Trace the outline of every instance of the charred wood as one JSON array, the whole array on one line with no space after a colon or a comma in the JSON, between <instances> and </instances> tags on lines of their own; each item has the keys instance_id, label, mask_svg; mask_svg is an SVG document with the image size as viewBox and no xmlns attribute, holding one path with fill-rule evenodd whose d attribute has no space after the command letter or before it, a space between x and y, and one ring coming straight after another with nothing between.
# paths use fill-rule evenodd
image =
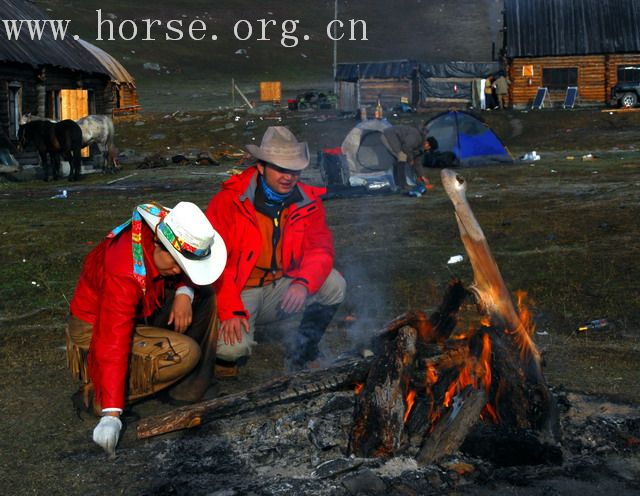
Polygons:
<instances>
[{"instance_id":1,"label":"charred wood","mask_svg":"<svg viewBox=\"0 0 640 496\"><path fill-rule=\"evenodd\" d=\"M529 429L521 429L499 425L478 423L469 433L459 450L469 455L482 458L499 466L541 465L546 464L560 465L563 461L563 456L561 448L555 444L548 443L540 434L540 432Z\"/></svg>"},{"instance_id":2,"label":"charred wood","mask_svg":"<svg viewBox=\"0 0 640 496\"><path fill-rule=\"evenodd\" d=\"M349 452L363 457L380 456L392 456L399 449L402 439L406 411L405 396L416 352L417 331L413 327L405 326L399 330L397 338L387 343L386 350L372 365L362 391L356 399L354 419L349 442Z\"/></svg>"},{"instance_id":3,"label":"charred wood","mask_svg":"<svg viewBox=\"0 0 640 496\"><path fill-rule=\"evenodd\" d=\"M198 426L216 419L277 404L303 400L327 392L350 388L364 381L371 364L371 359L353 358L327 369L300 372L294 375L277 378L251 389L238 393L182 407L163 414L142 419L137 425L137 435L140 439Z\"/></svg>"},{"instance_id":4,"label":"charred wood","mask_svg":"<svg viewBox=\"0 0 640 496\"><path fill-rule=\"evenodd\" d=\"M416 459L421 466L436 462L440 459L457 451L464 441L467 435L480 418L480 414L487 401L487 396L484 391L467 387L454 398L453 406L446 415L442 417L433 430L425 439L424 443Z\"/></svg>"}]
</instances>

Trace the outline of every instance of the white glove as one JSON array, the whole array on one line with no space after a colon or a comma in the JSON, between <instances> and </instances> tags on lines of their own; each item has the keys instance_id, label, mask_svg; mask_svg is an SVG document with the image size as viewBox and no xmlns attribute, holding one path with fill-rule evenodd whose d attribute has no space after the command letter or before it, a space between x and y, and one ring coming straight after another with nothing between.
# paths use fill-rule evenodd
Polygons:
<instances>
[{"instance_id":1,"label":"white glove","mask_svg":"<svg viewBox=\"0 0 640 496\"><path fill-rule=\"evenodd\" d=\"M401 151L397 153L397 160L400 162L407 162L408 157L406 156L408 155Z\"/></svg>"},{"instance_id":2,"label":"white glove","mask_svg":"<svg viewBox=\"0 0 640 496\"><path fill-rule=\"evenodd\" d=\"M107 416L102 417L93 431L93 441L102 447L111 457L115 457L115 451L119 438L120 432L123 424L118 416Z\"/></svg>"}]
</instances>

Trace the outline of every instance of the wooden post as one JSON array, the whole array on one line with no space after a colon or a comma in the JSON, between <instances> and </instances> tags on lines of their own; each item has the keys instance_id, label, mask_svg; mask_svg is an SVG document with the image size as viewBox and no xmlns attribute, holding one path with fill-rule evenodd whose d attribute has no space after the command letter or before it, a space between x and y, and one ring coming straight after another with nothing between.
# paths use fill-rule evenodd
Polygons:
<instances>
[{"instance_id":1,"label":"wooden post","mask_svg":"<svg viewBox=\"0 0 640 496\"><path fill-rule=\"evenodd\" d=\"M234 84L234 88L243 99L250 108L253 109L254 107L251 103L246 97L243 93L238 87L238 86Z\"/></svg>"},{"instance_id":2,"label":"wooden post","mask_svg":"<svg viewBox=\"0 0 640 496\"><path fill-rule=\"evenodd\" d=\"M231 83L231 90L232 106L234 109L236 104L235 101L235 82L234 78L232 78Z\"/></svg>"}]
</instances>

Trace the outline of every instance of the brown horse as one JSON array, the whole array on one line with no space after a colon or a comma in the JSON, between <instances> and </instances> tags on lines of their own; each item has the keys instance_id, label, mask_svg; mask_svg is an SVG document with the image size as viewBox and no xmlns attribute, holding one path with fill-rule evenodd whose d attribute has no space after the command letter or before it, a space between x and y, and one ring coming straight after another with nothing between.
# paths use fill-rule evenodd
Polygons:
<instances>
[{"instance_id":1,"label":"brown horse","mask_svg":"<svg viewBox=\"0 0 640 496\"><path fill-rule=\"evenodd\" d=\"M20 126L18 134L19 144L22 148L30 144L34 146L38 151L44 171L44 181L50 181L50 170L54 180L60 177L60 155L70 163L71 169L69 176L70 181L78 180L80 176L81 162L81 150L83 142L82 131L75 121L67 119L56 123L43 120L34 120Z\"/></svg>"}]
</instances>

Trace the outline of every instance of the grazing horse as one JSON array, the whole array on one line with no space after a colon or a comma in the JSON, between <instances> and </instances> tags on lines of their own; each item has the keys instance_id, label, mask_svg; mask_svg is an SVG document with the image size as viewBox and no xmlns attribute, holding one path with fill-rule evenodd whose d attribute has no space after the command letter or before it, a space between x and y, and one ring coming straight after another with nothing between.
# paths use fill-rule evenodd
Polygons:
<instances>
[{"instance_id":1,"label":"grazing horse","mask_svg":"<svg viewBox=\"0 0 640 496\"><path fill-rule=\"evenodd\" d=\"M81 128L83 140L83 147L96 144L101 154L101 167L105 173L113 173L119 171L120 167L117 162L117 150L114 146L114 137L115 133L113 121L108 115L88 115L77 120L76 122ZM35 114L26 113L21 116L20 124L22 125L28 122L39 121L47 121L55 123L57 121L41 117Z\"/></svg>"},{"instance_id":2,"label":"grazing horse","mask_svg":"<svg viewBox=\"0 0 640 496\"><path fill-rule=\"evenodd\" d=\"M114 151L113 142L115 133L112 118L106 115L89 115L76 121L82 130L83 140L83 146L88 146L93 144L97 145L102 155L102 167L104 172L111 173L115 172L119 170Z\"/></svg>"},{"instance_id":3,"label":"grazing horse","mask_svg":"<svg viewBox=\"0 0 640 496\"><path fill-rule=\"evenodd\" d=\"M69 176L70 181L78 180L80 176L82 139L82 131L75 121L68 119L55 123L45 120L33 120L20 126L18 133L19 145L21 149L30 144L38 150L44 171L44 181L50 181L50 168L53 179L58 179L60 175L60 158L61 154L70 164L71 168Z\"/></svg>"}]
</instances>

